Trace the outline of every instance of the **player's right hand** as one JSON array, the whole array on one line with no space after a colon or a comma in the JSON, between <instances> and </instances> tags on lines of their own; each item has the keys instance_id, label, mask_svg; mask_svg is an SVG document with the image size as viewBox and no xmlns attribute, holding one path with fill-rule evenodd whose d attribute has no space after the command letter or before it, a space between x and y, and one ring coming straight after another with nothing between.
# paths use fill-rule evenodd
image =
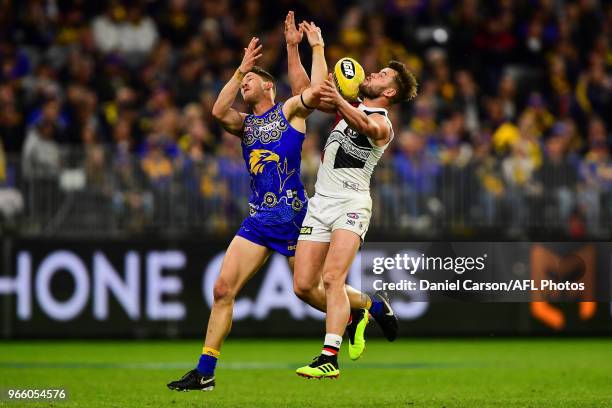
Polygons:
<instances>
[{"instance_id":1,"label":"player's right hand","mask_svg":"<svg viewBox=\"0 0 612 408\"><path fill-rule=\"evenodd\" d=\"M240 73L244 74L248 73L254 66L256 62L262 55L261 51L262 49L262 45L258 45L259 39L253 36L248 46L244 50L244 56L241 63L239 67Z\"/></svg>"},{"instance_id":2,"label":"player's right hand","mask_svg":"<svg viewBox=\"0 0 612 408\"><path fill-rule=\"evenodd\" d=\"M333 81L333 75L330 73L328 76L328 80L324 81L320 86L319 93L321 102L333 106L334 108L341 104L344 99L338 91Z\"/></svg>"}]
</instances>

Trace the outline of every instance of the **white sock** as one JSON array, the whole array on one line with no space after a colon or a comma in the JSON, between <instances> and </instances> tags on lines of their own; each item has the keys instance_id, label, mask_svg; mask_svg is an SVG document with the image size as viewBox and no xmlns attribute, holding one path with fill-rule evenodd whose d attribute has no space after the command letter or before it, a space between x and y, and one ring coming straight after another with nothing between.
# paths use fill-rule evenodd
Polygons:
<instances>
[{"instance_id":1,"label":"white sock","mask_svg":"<svg viewBox=\"0 0 612 408\"><path fill-rule=\"evenodd\" d=\"M321 354L329 356L334 356L338 354L342 341L342 336L335 334L331 334L327 333L325 337L323 350L322 350Z\"/></svg>"}]
</instances>

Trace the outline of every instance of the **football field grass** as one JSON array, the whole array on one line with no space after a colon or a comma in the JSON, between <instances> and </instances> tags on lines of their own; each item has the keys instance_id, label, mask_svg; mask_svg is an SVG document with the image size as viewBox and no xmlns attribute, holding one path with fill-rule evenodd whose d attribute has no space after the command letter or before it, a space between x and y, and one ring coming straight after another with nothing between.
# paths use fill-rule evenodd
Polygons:
<instances>
[{"instance_id":1,"label":"football field grass","mask_svg":"<svg viewBox=\"0 0 612 408\"><path fill-rule=\"evenodd\" d=\"M68 401L32 402L0 401L0 406L16 407L203 407L497 407L612 407L612 339L416 339L389 343L379 340L369 341L366 352L359 362L348 361L344 345L341 351L341 374L339 380L307 380L294 375L295 368L308 362L321 348L318 340L241 340L229 339L224 348L217 371L217 388L212 392L181 393L168 390L165 385L194 366L201 348L201 341L20 341L0 343L0 386L6 396L7 389L65 388L68 393Z\"/></svg>"}]
</instances>

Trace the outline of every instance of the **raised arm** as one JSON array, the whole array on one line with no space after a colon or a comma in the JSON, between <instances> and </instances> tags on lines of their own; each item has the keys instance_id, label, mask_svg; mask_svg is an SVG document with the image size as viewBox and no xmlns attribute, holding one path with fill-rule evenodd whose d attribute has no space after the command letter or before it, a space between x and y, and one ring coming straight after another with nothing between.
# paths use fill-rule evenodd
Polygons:
<instances>
[{"instance_id":1,"label":"raised arm","mask_svg":"<svg viewBox=\"0 0 612 408\"><path fill-rule=\"evenodd\" d=\"M292 95L300 95L310 84L310 79L309 79L306 71L301 62L299 52L299 44L302 40L303 36L303 32L301 28L300 29L296 28L294 15L294 11L289 11L286 17L285 24L285 34L288 62L288 76L292 92Z\"/></svg>"},{"instance_id":2,"label":"raised arm","mask_svg":"<svg viewBox=\"0 0 612 408\"><path fill-rule=\"evenodd\" d=\"M232 106L239 91L243 77L252 69L256 62L261 56L262 45L258 45L258 38L253 37L247 47L241 64L229 81L228 81L219 94L212 109L212 115L222 126L226 130L230 133L239 136L241 135L244 121L246 114L236 111Z\"/></svg>"},{"instance_id":3,"label":"raised arm","mask_svg":"<svg viewBox=\"0 0 612 408\"><path fill-rule=\"evenodd\" d=\"M300 29L306 34L308 41L312 48L313 55L312 56L311 79L311 87L315 88L324 83L328 75L326 58L324 52L324 43L320 28L311 22L309 23L304 21L300 25ZM316 100L316 105L308 105L324 112L335 114L335 107L323 102L317 97Z\"/></svg>"},{"instance_id":4,"label":"raised arm","mask_svg":"<svg viewBox=\"0 0 612 408\"><path fill-rule=\"evenodd\" d=\"M324 52L324 41L321 33L321 29L312 22L309 23L305 21L300 24L300 28L306 35L309 43L312 49L312 62L310 82L313 87L323 83L327 77L327 65Z\"/></svg>"},{"instance_id":5,"label":"raised arm","mask_svg":"<svg viewBox=\"0 0 612 408\"><path fill-rule=\"evenodd\" d=\"M328 78L320 87L319 95L321 103L334 106L337 111L345 120L352 129L364 134L373 141L376 145L381 146L387 143L391 135L391 130L384 116L376 113L369 115L357 108L353 106L340 95L333 82L332 76L330 73Z\"/></svg>"},{"instance_id":6,"label":"raised arm","mask_svg":"<svg viewBox=\"0 0 612 408\"><path fill-rule=\"evenodd\" d=\"M312 48L313 55L312 60L311 79L310 86L304 89L300 94L293 97L286 101L283 108L283 111L287 119L291 122L296 117L300 119L306 118L315 108L319 108L320 102L319 94L317 92L320 86L325 80L327 76L327 66L324 53L324 43L320 28L311 22L302 22L300 25L300 31L306 34L309 43Z\"/></svg>"}]
</instances>

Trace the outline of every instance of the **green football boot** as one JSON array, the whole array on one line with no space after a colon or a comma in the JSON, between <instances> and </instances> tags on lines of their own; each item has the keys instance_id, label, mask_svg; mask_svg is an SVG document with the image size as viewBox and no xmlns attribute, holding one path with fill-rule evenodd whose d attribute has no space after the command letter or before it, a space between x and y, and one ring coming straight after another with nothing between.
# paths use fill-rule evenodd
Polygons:
<instances>
[{"instance_id":1,"label":"green football boot","mask_svg":"<svg viewBox=\"0 0 612 408\"><path fill-rule=\"evenodd\" d=\"M351 311L351 323L345 328L348 336L349 342L348 350L350 359L354 361L360 358L365 350L365 329L369 322L369 313L367 309L355 309Z\"/></svg>"},{"instance_id":2,"label":"green football boot","mask_svg":"<svg viewBox=\"0 0 612 408\"><path fill-rule=\"evenodd\" d=\"M337 360L337 356L329 356L321 354L313 359L313 362L309 365L301 367L296 370L297 375L307 378L314 378L318 379L325 378L330 378L334 379L338 377L340 373Z\"/></svg>"}]
</instances>

